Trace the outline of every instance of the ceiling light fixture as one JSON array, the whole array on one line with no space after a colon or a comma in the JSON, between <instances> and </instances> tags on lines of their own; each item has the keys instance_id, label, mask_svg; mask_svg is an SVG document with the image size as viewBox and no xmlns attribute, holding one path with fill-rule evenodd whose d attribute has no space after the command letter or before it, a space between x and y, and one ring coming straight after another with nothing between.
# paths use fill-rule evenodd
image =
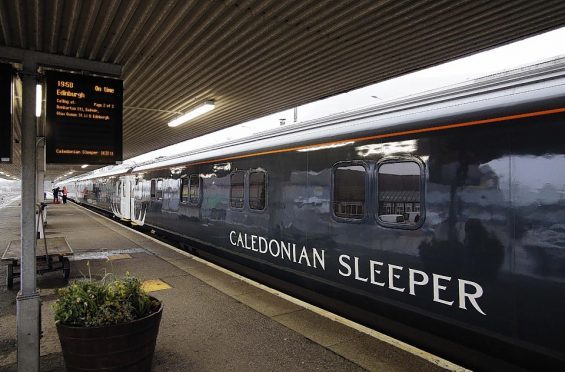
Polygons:
<instances>
[{"instance_id":1,"label":"ceiling light fixture","mask_svg":"<svg viewBox=\"0 0 565 372\"><path fill-rule=\"evenodd\" d=\"M36 106L35 115L37 118L41 117L42 107L42 86L39 84L37 84L36 87Z\"/></svg>"},{"instance_id":2,"label":"ceiling light fixture","mask_svg":"<svg viewBox=\"0 0 565 372\"><path fill-rule=\"evenodd\" d=\"M215 108L215 102L211 100L210 101L206 101L201 105L198 106L192 110L185 114L175 119L168 123L168 127L175 127L186 122L203 114L210 111Z\"/></svg>"}]
</instances>

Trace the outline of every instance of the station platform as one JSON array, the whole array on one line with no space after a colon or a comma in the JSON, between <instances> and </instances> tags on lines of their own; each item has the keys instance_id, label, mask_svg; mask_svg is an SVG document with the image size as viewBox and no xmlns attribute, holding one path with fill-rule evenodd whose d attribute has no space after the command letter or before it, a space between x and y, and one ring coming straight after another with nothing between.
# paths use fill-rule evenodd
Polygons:
<instances>
[{"instance_id":1,"label":"station platform","mask_svg":"<svg viewBox=\"0 0 565 372\"><path fill-rule=\"evenodd\" d=\"M121 276L127 272L147 282L151 295L163 301L164 309L153 362L153 371L366 371L419 371L466 370L459 366L322 310L242 277L138 232L72 203L48 205L46 237L64 236L75 253L71 260L70 280L86 277L101 278L107 271ZM41 371L64 371L64 363L53 318L52 305L56 299L55 290L67 284L59 271L38 276L42 305ZM0 267L0 371L16 371L16 298L19 281L15 281L12 292L6 288L5 267ZM16 202L0 209L0 247L3 251L10 240L19 239L20 207Z\"/></svg>"}]
</instances>

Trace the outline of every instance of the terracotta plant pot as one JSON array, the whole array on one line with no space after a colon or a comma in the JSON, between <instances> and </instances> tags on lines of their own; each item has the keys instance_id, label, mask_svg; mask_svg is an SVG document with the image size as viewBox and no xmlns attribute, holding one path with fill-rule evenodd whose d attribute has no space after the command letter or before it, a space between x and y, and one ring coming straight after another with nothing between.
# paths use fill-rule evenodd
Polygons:
<instances>
[{"instance_id":1,"label":"terracotta plant pot","mask_svg":"<svg viewBox=\"0 0 565 372\"><path fill-rule=\"evenodd\" d=\"M63 353L67 371L150 371L163 308L162 302L157 311L143 318L127 323L98 327L78 327L68 326L57 323L56 325Z\"/></svg>"}]
</instances>

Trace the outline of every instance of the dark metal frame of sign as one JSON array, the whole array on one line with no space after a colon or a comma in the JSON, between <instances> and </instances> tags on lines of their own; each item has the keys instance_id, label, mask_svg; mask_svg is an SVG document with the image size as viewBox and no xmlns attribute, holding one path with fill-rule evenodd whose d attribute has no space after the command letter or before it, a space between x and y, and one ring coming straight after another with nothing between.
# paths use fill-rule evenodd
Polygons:
<instances>
[{"instance_id":1,"label":"dark metal frame of sign","mask_svg":"<svg viewBox=\"0 0 565 372\"><path fill-rule=\"evenodd\" d=\"M13 139L12 104L12 93L13 69L10 64L1 63L0 66L0 163L12 163Z\"/></svg>"},{"instance_id":2,"label":"dark metal frame of sign","mask_svg":"<svg viewBox=\"0 0 565 372\"><path fill-rule=\"evenodd\" d=\"M123 80L55 71L46 71L46 84L47 88L46 99L46 163L83 164L115 164L122 161L123 84Z\"/></svg>"}]
</instances>

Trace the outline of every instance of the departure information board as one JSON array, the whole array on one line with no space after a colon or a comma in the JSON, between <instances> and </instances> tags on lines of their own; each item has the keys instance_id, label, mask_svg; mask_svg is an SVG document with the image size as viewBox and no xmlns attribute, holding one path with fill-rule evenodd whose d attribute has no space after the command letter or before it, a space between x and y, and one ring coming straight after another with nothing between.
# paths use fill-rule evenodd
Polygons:
<instances>
[{"instance_id":1,"label":"departure information board","mask_svg":"<svg viewBox=\"0 0 565 372\"><path fill-rule=\"evenodd\" d=\"M114 164L122 161L122 122L123 84L122 80L52 71L46 71L47 92L46 96L47 140L46 157L47 163L88 164Z\"/></svg>"},{"instance_id":2,"label":"departure information board","mask_svg":"<svg viewBox=\"0 0 565 372\"><path fill-rule=\"evenodd\" d=\"M13 70L10 64L0 64L0 163L12 163L12 146L13 142L12 133L12 84Z\"/></svg>"}]
</instances>

